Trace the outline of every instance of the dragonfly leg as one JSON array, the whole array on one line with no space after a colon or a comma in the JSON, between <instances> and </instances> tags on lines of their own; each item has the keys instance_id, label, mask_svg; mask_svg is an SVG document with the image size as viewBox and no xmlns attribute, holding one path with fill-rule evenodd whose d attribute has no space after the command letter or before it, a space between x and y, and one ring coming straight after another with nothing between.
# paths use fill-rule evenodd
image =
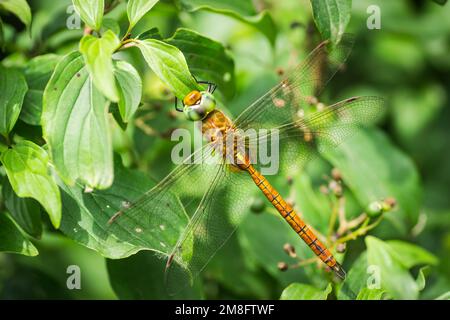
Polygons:
<instances>
[{"instance_id":1,"label":"dragonfly leg","mask_svg":"<svg viewBox=\"0 0 450 320\"><path fill-rule=\"evenodd\" d=\"M183 109L178 107L178 98L175 96L174 104L175 108L175 110L179 112L183 112Z\"/></svg>"}]
</instances>

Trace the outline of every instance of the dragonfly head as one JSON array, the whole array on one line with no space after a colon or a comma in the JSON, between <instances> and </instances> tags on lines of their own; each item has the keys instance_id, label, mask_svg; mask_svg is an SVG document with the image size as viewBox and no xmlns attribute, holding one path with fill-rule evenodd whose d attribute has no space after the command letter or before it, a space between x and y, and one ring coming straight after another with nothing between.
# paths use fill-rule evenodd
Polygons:
<instances>
[{"instance_id":1,"label":"dragonfly head","mask_svg":"<svg viewBox=\"0 0 450 320\"><path fill-rule=\"evenodd\" d=\"M214 97L210 92L206 91L201 91L194 90L189 93L183 100L184 106L183 111L188 120L195 121L203 120L210 112L214 110L216 105L216 101Z\"/></svg>"}]
</instances>

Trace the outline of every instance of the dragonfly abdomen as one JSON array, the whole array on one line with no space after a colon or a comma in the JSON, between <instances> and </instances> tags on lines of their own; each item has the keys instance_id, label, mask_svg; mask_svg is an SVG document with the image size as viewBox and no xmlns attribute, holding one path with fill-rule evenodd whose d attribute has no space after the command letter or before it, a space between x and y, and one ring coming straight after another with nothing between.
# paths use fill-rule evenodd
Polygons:
<instances>
[{"instance_id":1,"label":"dragonfly abdomen","mask_svg":"<svg viewBox=\"0 0 450 320\"><path fill-rule=\"evenodd\" d=\"M250 164L248 164L245 169L251 176L254 182L272 204L291 227L311 249L326 265L335 271L338 276L344 279L345 277L345 272L331 253L321 241L317 237L314 233L298 215L292 207L292 206L288 204L274 187L269 183L267 179Z\"/></svg>"}]
</instances>

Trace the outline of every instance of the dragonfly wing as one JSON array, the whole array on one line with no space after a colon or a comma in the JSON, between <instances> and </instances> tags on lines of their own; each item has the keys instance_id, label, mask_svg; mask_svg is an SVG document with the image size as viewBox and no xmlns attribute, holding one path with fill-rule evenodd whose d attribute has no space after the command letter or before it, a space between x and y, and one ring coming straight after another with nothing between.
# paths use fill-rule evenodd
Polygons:
<instances>
[{"instance_id":1,"label":"dragonfly wing","mask_svg":"<svg viewBox=\"0 0 450 320\"><path fill-rule=\"evenodd\" d=\"M352 35L346 34L334 48L330 48L329 41L324 41L309 54L307 58L287 75L285 79L252 104L239 115L235 121L235 125L244 131L250 128L273 128L292 121L299 111L306 108L314 101L314 97L320 94L325 86L338 70L342 68L353 47L354 40Z\"/></svg>"},{"instance_id":2,"label":"dragonfly wing","mask_svg":"<svg viewBox=\"0 0 450 320\"><path fill-rule=\"evenodd\" d=\"M303 168L306 163L313 157L318 156L318 152L337 147L341 143L353 135L357 134L362 127L368 126L376 122L384 113L384 99L379 97L369 96L365 97L353 97L334 104L330 106L326 106L323 110L297 117L297 120L272 128L264 134L260 134L260 132L247 130L250 134L246 136L250 145L259 147L264 146L269 149L273 161L278 161L281 171L293 175L299 168ZM261 163L255 165L261 168ZM273 156L278 154L278 159Z\"/></svg>"},{"instance_id":3,"label":"dragonfly wing","mask_svg":"<svg viewBox=\"0 0 450 320\"><path fill-rule=\"evenodd\" d=\"M166 282L169 293L174 294L193 282L214 255L234 232L250 206L249 198L252 193L257 191L254 187L251 179L247 173L232 168L224 163L219 173L203 198L183 235L178 242L167 263Z\"/></svg>"},{"instance_id":4,"label":"dragonfly wing","mask_svg":"<svg viewBox=\"0 0 450 320\"><path fill-rule=\"evenodd\" d=\"M202 198L203 194L214 180L221 167L221 160L212 152L212 148L209 144L194 153L174 169L170 174L154 187L134 201L124 202L122 208L111 213L109 221L109 234L127 234L127 240L130 244L133 252L143 249L153 250L167 256L171 253L182 233L188 224L189 218L194 212Z\"/></svg>"}]
</instances>

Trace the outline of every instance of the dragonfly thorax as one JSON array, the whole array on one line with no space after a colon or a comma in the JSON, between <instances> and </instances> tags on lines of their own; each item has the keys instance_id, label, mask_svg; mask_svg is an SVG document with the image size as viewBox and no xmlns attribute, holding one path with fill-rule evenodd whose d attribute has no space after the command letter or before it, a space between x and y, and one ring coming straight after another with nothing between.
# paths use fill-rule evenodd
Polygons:
<instances>
[{"instance_id":1,"label":"dragonfly thorax","mask_svg":"<svg viewBox=\"0 0 450 320\"><path fill-rule=\"evenodd\" d=\"M183 112L186 116L188 120L197 121L205 119L208 114L215 109L216 103L214 96L210 93L206 91L199 92L201 91L194 90L184 97L183 101L184 105Z\"/></svg>"},{"instance_id":2,"label":"dragonfly thorax","mask_svg":"<svg viewBox=\"0 0 450 320\"><path fill-rule=\"evenodd\" d=\"M209 142L210 142L215 151L223 157L227 163L239 168L247 166L249 162L247 155L248 151L243 137L233 124L233 122L222 112L216 109L208 114L203 120L201 128L203 137Z\"/></svg>"}]
</instances>

